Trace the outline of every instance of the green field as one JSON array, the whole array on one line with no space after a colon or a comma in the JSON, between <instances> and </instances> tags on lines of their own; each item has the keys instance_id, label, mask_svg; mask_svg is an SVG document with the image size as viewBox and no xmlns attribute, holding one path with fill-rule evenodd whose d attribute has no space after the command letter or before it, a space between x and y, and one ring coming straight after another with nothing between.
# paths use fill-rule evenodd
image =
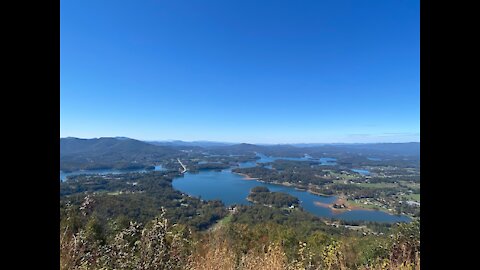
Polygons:
<instances>
[{"instance_id":1,"label":"green field","mask_svg":"<svg viewBox=\"0 0 480 270\"><path fill-rule=\"evenodd\" d=\"M420 202L420 194L411 194L403 196L408 200L410 200Z\"/></svg>"},{"instance_id":2,"label":"green field","mask_svg":"<svg viewBox=\"0 0 480 270\"><path fill-rule=\"evenodd\" d=\"M398 186L397 184L391 183L361 183L356 185L360 186L358 187L371 188L393 188Z\"/></svg>"},{"instance_id":3,"label":"green field","mask_svg":"<svg viewBox=\"0 0 480 270\"><path fill-rule=\"evenodd\" d=\"M415 189L420 188L420 184L419 183L404 181L400 181L401 184L406 186L411 189Z\"/></svg>"},{"instance_id":4,"label":"green field","mask_svg":"<svg viewBox=\"0 0 480 270\"><path fill-rule=\"evenodd\" d=\"M223 225L230 223L233 217L233 215L232 214L228 214L228 215L219 221L218 224Z\"/></svg>"},{"instance_id":5,"label":"green field","mask_svg":"<svg viewBox=\"0 0 480 270\"><path fill-rule=\"evenodd\" d=\"M214 231L227 224L231 223L233 216L230 212L229 214L220 220L209 229L212 231Z\"/></svg>"},{"instance_id":6,"label":"green field","mask_svg":"<svg viewBox=\"0 0 480 270\"><path fill-rule=\"evenodd\" d=\"M368 209L380 210L387 211L386 209L383 209L380 207L372 204L368 204L358 203L352 200L347 200L347 202L349 205L363 208Z\"/></svg>"}]
</instances>

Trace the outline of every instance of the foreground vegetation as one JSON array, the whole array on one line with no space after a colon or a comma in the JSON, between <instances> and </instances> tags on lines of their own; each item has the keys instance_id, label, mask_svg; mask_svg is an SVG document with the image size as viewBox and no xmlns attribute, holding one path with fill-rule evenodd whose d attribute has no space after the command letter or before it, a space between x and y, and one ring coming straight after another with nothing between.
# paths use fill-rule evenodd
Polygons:
<instances>
[{"instance_id":1,"label":"foreground vegetation","mask_svg":"<svg viewBox=\"0 0 480 270\"><path fill-rule=\"evenodd\" d=\"M304 211L299 207L294 210L286 208L292 199L256 186L252 191L265 202L249 206L236 205L227 209L220 201L204 201L190 197L173 189L170 182L178 172L152 172L148 173L133 173L121 175L81 176L73 177L61 184L60 257L61 269L419 269L420 253L419 222L395 225L374 223L370 226L344 225L322 219Z\"/></svg>"},{"instance_id":2,"label":"foreground vegetation","mask_svg":"<svg viewBox=\"0 0 480 270\"><path fill-rule=\"evenodd\" d=\"M106 235L93 216L95 200L87 196L80 208L76 209L70 205L67 209L65 218L60 230L60 259L61 269L276 269L420 269L420 244L418 223L400 224L394 227L391 236L381 237L331 235L318 230L301 240L291 227L269 222L255 225L241 223L229 222L214 231L196 232L181 224L171 224L166 217L166 209L161 209L158 216L145 224L131 221L127 224L112 223L114 230ZM75 230L71 221L80 218L86 222Z\"/></svg>"}]
</instances>

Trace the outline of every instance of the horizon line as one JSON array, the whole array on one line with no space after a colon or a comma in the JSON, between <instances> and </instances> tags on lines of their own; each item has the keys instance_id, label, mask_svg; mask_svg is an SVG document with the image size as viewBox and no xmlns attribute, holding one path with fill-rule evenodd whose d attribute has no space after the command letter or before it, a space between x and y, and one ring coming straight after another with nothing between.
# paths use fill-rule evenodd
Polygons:
<instances>
[{"instance_id":1,"label":"horizon line","mask_svg":"<svg viewBox=\"0 0 480 270\"><path fill-rule=\"evenodd\" d=\"M206 140L192 140L192 141L176 139L139 139L123 136L104 136L87 138L83 138L71 136L64 137L60 137L60 139L72 138L79 139L90 139L113 138L125 138L139 141L148 142L174 142L176 141L190 143L200 142L204 142L232 144L249 144L272 145L281 145L304 144L379 144L412 143L420 143L420 141L391 142L327 142L302 142L280 143L267 143L255 142L257 143L251 142L230 142L226 141Z\"/></svg>"}]
</instances>

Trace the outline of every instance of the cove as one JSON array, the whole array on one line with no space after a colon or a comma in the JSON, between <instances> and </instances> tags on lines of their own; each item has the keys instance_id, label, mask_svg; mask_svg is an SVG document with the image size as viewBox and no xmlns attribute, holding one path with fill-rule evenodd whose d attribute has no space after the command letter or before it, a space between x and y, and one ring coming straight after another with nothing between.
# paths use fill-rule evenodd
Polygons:
<instances>
[{"instance_id":1,"label":"cove","mask_svg":"<svg viewBox=\"0 0 480 270\"><path fill-rule=\"evenodd\" d=\"M180 177L174 179L172 185L176 189L191 196L197 197L204 200L221 200L225 205L229 206L234 204L251 205L246 199L251 189L256 186L263 186L268 188L273 192L284 192L296 197L301 201L300 205L307 211L317 216L322 217L338 219L349 221L368 221L394 223L395 222L410 222L410 217L399 215L393 215L377 210L353 210L340 213L333 213L330 208L318 206L313 203L316 201L329 204L334 202L337 198L334 196L322 196L310 193L306 191L294 189L294 187L265 183L255 180L245 180L243 176L232 173L230 168L219 171L211 170L202 170L197 173L186 172ZM255 166L255 162L247 162L239 165L242 167ZM271 162L260 159L256 162Z\"/></svg>"}]
</instances>

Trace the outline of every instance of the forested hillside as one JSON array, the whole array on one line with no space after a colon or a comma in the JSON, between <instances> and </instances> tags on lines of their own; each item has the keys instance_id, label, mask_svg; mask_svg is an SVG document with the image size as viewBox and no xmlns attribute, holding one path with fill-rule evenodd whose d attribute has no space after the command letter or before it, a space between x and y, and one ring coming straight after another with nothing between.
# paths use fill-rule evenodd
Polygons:
<instances>
[{"instance_id":1,"label":"forested hillside","mask_svg":"<svg viewBox=\"0 0 480 270\"><path fill-rule=\"evenodd\" d=\"M108 169L112 168L121 169L132 169L145 168L152 165L153 162L166 158L179 156L183 153L178 150L167 146L159 146L136 140L127 138L106 138L90 139L68 138L62 138L60 141L60 169L64 171L69 171L85 169Z\"/></svg>"}]
</instances>

